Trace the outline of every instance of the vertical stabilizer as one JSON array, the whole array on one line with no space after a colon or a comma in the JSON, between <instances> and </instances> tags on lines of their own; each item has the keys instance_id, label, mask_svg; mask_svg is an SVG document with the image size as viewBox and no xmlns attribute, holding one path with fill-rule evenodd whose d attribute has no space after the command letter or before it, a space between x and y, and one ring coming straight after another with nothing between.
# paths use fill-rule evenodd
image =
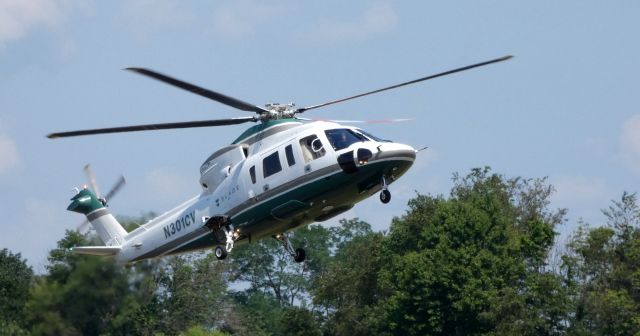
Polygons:
<instances>
[{"instance_id":1,"label":"vertical stabilizer","mask_svg":"<svg viewBox=\"0 0 640 336\"><path fill-rule=\"evenodd\" d=\"M85 188L71 199L72 202L67 209L68 210L84 214L87 218L97 233L100 238L106 246L120 246L124 242L124 238L127 234L126 230L122 227L93 192Z\"/></svg>"}]
</instances>

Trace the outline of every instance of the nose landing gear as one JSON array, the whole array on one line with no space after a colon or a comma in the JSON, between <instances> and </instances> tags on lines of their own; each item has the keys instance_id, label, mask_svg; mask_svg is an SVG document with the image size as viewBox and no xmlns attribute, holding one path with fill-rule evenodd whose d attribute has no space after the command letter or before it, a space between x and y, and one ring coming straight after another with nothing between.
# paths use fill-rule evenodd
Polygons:
<instances>
[{"instance_id":1,"label":"nose landing gear","mask_svg":"<svg viewBox=\"0 0 640 336\"><path fill-rule=\"evenodd\" d=\"M380 194L380 201L385 204L389 203L391 199L391 194L388 189L383 189Z\"/></svg>"},{"instance_id":2,"label":"nose landing gear","mask_svg":"<svg viewBox=\"0 0 640 336\"><path fill-rule=\"evenodd\" d=\"M388 186L386 180L384 176L382 176L382 190L380 194L380 201L384 204L386 204L390 202L391 198L391 194L389 190L388 191Z\"/></svg>"},{"instance_id":3,"label":"nose landing gear","mask_svg":"<svg viewBox=\"0 0 640 336\"><path fill-rule=\"evenodd\" d=\"M298 263L302 262L306 259L306 255L305 250L301 248L296 248L295 251L289 240L287 235L284 233L273 236L276 239L281 242L285 250L293 257L294 261L298 262Z\"/></svg>"}]
</instances>

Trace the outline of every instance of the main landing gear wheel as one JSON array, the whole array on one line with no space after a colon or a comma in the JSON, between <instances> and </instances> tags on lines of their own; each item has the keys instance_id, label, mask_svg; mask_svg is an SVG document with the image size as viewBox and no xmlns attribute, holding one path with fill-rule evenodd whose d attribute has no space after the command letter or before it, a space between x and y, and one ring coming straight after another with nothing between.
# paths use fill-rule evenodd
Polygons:
<instances>
[{"instance_id":1,"label":"main landing gear wheel","mask_svg":"<svg viewBox=\"0 0 640 336\"><path fill-rule=\"evenodd\" d=\"M306 258L306 254L304 249L300 248L298 248L294 250L289 240L287 235L284 233L273 236L276 239L281 242L285 250L286 251L293 257L294 261L299 262L297 263L303 262Z\"/></svg>"},{"instance_id":2,"label":"main landing gear wheel","mask_svg":"<svg viewBox=\"0 0 640 336\"><path fill-rule=\"evenodd\" d=\"M210 218L202 218L206 220L205 225L211 231L218 243L221 243L224 236L224 245L216 246L214 250L214 254L218 260L222 260L226 258L228 254L233 250L235 241L239 236L239 231L234 231L234 227L227 216L214 216Z\"/></svg>"},{"instance_id":3,"label":"main landing gear wheel","mask_svg":"<svg viewBox=\"0 0 640 336\"><path fill-rule=\"evenodd\" d=\"M389 203L391 199L391 193L386 189L385 189L381 191L380 196L380 201L385 204Z\"/></svg>"},{"instance_id":4,"label":"main landing gear wheel","mask_svg":"<svg viewBox=\"0 0 640 336\"><path fill-rule=\"evenodd\" d=\"M386 204L390 202L391 198L391 194L388 189L388 185L384 175L383 175L381 179L382 190L380 194L380 199L383 204Z\"/></svg>"},{"instance_id":5,"label":"main landing gear wheel","mask_svg":"<svg viewBox=\"0 0 640 336\"><path fill-rule=\"evenodd\" d=\"M295 261L299 263L304 261L306 257L306 255L305 250L301 248L297 248L295 251L294 260Z\"/></svg>"},{"instance_id":6,"label":"main landing gear wheel","mask_svg":"<svg viewBox=\"0 0 640 336\"><path fill-rule=\"evenodd\" d=\"M228 253L227 252L226 248L221 246L216 246L216 247L214 251L215 255L218 260L224 260L227 256Z\"/></svg>"}]
</instances>

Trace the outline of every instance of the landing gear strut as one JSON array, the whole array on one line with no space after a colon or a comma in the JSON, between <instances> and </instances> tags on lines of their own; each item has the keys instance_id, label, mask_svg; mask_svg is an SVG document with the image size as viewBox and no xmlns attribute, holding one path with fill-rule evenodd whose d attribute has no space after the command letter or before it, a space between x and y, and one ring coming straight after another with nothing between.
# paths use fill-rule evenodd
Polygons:
<instances>
[{"instance_id":1,"label":"landing gear strut","mask_svg":"<svg viewBox=\"0 0 640 336\"><path fill-rule=\"evenodd\" d=\"M382 190L380 194L380 199L382 203L386 204L390 202L391 198L391 194L389 190L388 191L388 186L386 180L384 176L382 176Z\"/></svg>"},{"instance_id":2,"label":"landing gear strut","mask_svg":"<svg viewBox=\"0 0 640 336\"><path fill-rule=\"evenodd\" d=\"M218 260L222 260L225 259L229 252L233 250L235 240L239 237L238 233L234 231L234 227L227 216L216 216L212 217L203 217L204 226L211 230L218 241L222 240L222 235L224 235L225 242L225 246L216 246L214 250L215 255Z\"/></svg>"},{"instance_id":3,"label":"landing gear strut","mask_svg":"<svg viewBox=\"0 0 640 336\"><path fill-rule=\"evenodd\" d=\"M234 228L232 224L225 225L220 225L220 229L224 233L226 242L225 246L216 246L215 250L214 250L216 258L219 260L225 259L229 252L233 250L235 238L234 232Z\"/></svg>"},{"instance_id":4,"label":"landing gear strut","mask_svg":"<svg viewBox=\"0 0 640 336\"><path fill-rule=\"evenodd\" d=\"M304 261L306 257L306 254L304 249L300 248L298 248L294 250L289 240L287 235L284 233L274 236L274 238L278 240L282 243L282 244L285 250L293 257L295 261L299 263Z\"/></svg>"}]
</instances>

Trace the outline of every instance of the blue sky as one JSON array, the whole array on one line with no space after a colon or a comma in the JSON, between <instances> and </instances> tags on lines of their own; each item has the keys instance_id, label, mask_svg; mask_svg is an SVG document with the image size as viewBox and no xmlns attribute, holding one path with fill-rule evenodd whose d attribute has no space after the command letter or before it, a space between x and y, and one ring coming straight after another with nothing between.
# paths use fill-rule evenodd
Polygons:
<instances>
[{"instance_id":1,"label":"blue sky","mask_svg":"<svg viewBox=\"0 0 640 336\"><path fill-rule=\"evenodd\" d=\"M363 119L413 118L412 123L372 124L366 128L374 134L418 147L427 146L410 172L392 186L393 200L383 207L375 197L358 205L345 216L363 218L379 229L387 229L392 217L404 214L407 200L419 193L446 194L451 186L451 174L486 165L507 176L546 177L557 187L552 206L569 208L569 221L559 230L572 232L579 218L597 226L605 220L599 211L625 191L640 191L640 46L638 42L640 2L634 1L367 1L150 1L0 0L0 215L0 246L22 253L39 272L44 268L46 255L66 229L73 229L83 218L65 210L73 187L85 183L82 167L90 161L104 191L123 173L129 184L110 204L113 213L134 216L150 211L162 212L198 193L198 167L216 149L234 140L247 126L237 126L49 140L44 135L56 131L146 123L240 117L245 113L120 69L131 66L147 67L259 105L270 102L295 102L300 106L307 106L509 54L515 55L514 60L309 112L308 118Z\"/></svg>"}]
</instances>

